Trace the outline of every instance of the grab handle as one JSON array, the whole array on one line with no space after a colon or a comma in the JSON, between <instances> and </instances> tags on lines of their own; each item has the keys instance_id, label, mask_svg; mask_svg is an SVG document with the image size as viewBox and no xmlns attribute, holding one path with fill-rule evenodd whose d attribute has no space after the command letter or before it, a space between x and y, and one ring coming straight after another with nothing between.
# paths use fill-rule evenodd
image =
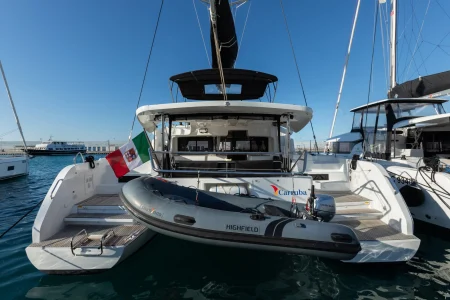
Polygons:
<instances>
[{"instance_id":1,"label":"grab handle","mask_svg":"<svg viewBox=\"0 0 450 300\"><path fill-rule=\"evenodd\" d=\"M195 218L187 216L181 215L176 215L174 216L174 220L177 224L178 223L186 225L192 225L196 223L196 222Z\"/></svg>"},{"instance_id":2,"label":"grab handle","mask_svg":"<svg viewBox=\"0 0 450 300\"><path fill-rule=\"evenodd\" d=\"M50 197L52 200L54 196L53 193L54 193L56 188L57 188L59 183L63 181L63 179L59 179L53 188L51 194L50 193Z\"/></svg>"}]
</instances>

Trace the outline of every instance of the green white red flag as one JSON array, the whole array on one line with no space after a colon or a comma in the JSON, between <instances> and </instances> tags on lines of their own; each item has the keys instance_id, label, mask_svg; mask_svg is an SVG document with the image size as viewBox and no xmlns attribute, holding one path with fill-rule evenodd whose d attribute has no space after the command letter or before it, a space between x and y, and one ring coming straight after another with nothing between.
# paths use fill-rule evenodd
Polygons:
<instances>
[{"instance_id":1,"label":"green white red flag","mask_svg":"<svg viewBox=\"0 0 450 300\"><path fill-rule=\"evenodd\" d=\"M111 153L106 156L106 158L113 170L117 178L124 176L126 174L135 168L143 164L149 160L149 145L147 137L145 131L144 131L122 146L118 149Z\"/></svg>"}]
</instances>

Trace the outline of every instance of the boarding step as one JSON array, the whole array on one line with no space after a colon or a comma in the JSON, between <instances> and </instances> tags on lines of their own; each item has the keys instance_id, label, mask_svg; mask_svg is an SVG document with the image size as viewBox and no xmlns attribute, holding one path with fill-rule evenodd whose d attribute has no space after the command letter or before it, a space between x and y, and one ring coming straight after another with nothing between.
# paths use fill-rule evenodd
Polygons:
<instances>
[{"instance_id":1,"label":"boarding step","mask_svg":"<svg viewBox=\"0 0 450 300\"><path fill-rule=\"evenodd\" d=\"M347 191L349 188L349 182L347 181L339 181L319 180L314 180L313 183L316 189L319 190L323 190L342 191ZM315 175L313 174L307 174L313 176Z\"/></svg>"},{"instance_id":2,"label":"boarding step","mask_svg":"<svg viewBox=\"0 0 450 300\"><path fill-rule=\"evenodd\" d=\"M47 240L37 243L33 243L28 247L47 247L60 248L60 247L71 248L79 251L81 247L95 247L96 249L95 253L99 252L98 246L111 247L124 246L126 245L148 230L145 226L136 224L131 225L119 225L115 226L91 225L67 225L59 232Z\"/></svg>"},{"instance_id":3,"label":"boarding step","mask_svg":"<svg viewBox=\"0 0 450 300\"><path fill-rule=\"evenodd\" d=\"M348 220L374 220L381 219L383 215L383 213L375 209L366 208L364 209L340 209L338 206L335 217L334 216L333 221L338 222Z\"/></svg>"},{"instance_id":4,"label":"boarding step","mask_svg":"<svg viewBox=\"0 0 450 300\"><path fill-rule=\"evenodd\" d=\"M135 223L131 216L127 214L103 214L87 213L89 214L83 213L76 214L71 214L67 216L64 220L66 224L71 224L102 225L114 225L131 224Z\"/></svg>"},{"instance_id":5,"label":"boarding step","mask_svg":"<svg viewBox=\"0 0 450 300\"><path fill-rule=\"evenodd\" d=\"M127 213L118 195L116 194L107 195L103 194L99 194L91 197L75 205L71 212L73 213L84 214L92 213L97 214L101 214L105 213L110 214L125 214Z\"/></svg>"},{"instance_id":6,"label":"boarding step","mask_svg":"<svg viewBox=\"0 0 450 300\"><path fill-rule=\"evenodd\" d=\"M414 235L406 235L384 223L380 220L357 220L335 221L333 218L333 222L348 226L353 229L359 241L381 241L406 240L415 239Z\"/></svg>"},{"instance_id":7,"label":"boarding step","mask_svg":"<svg viewBox=\"0 0 450 300\"><path fill-rule=\"evenodd\" d=\"M82 205L77 205L72 211L75 215L75 213L80 214L127 214L127 212L124 206L94 206L86 205L88 206Z\"/></svg>"},{"instance_id":8,"label":"boarding step","mask_svg":"<svg viewBox=\"0 0 450 300\"><path fill-rule=\"evenodd\" d=\"M337 209L369 209L372 201L368 199L359 195L355 194L350 191L334 191L320 190L315 193L318 194L325 194L334 197L336 203Z\"/></svg>"}]
</instances>

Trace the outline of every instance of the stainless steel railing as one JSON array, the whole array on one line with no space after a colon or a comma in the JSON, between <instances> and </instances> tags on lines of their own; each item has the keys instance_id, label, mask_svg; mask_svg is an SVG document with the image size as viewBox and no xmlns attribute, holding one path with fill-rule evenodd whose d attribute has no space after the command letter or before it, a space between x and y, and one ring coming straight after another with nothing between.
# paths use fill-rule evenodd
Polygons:
<instances>
[{"instance_id":1,"label":"stainless steel railing","mask_svg":"<svg viewBox=\"0 0 450 300\"><path fill-rule=\"evenodd\" d=\"M153 158L153 153L172 154L187 155L183 153L186 153L196 155L212 154L216 154L229 155L225 153L231 153L231 155L244 155L248 153L252 154L255 153L262 153L260 152L188 152L180 151L182 152L159 151L154 151L149 147L149 156L152 170L158 173L162 173L166 174L170 173L189 174L198 174L196 175L205 174L222 174L229 175L227 174L240 175L259 175L288 176L292 176L292 172L266 172L244 171L232 170L228 169L217 171L219 170L168 170L166 169L156 168ZM281 154L276 152L271 153L269 152L264 152L264 154L269 155L275 155L276 153Z\"/></svg>"},{"instance_id":2,"label":"stainless steel railing","mask_svg":"<svg viewBox=\"0 0 450 300\"><path fill-rule=\"evenodd\" d=\"M178 151L174 152L168 151L154 151L153 149L153 153L158 154L182 155L244 155L263 156L282 155L282 153L280 152L236 152L206 151Z\"/></svg>"}]
</instances>

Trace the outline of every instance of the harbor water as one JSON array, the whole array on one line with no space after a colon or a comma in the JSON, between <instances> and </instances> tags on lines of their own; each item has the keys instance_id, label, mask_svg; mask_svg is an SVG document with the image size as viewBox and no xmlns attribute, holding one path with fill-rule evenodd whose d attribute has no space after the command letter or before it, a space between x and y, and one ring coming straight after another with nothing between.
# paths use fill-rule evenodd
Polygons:
<instances>
[{"instance_id":1,"label":"harbor water","mask_svg":"<svg viewBox=\"0 0 450 300\"><path fill-rule=\"evenodd\" d=\"M99 274L79 276L46 275L35 269L27 259L25 248L31 241L31 230L38 208L0 240L0 299L229 299L436 299L450 299L450 242L428 235L417 235L423 240L416 256L410 262L401 264L376 264L354 265L307 256L213 247L178 240L159 235L135 254L112 270ZM54 157L36 157L30 161L30 175L18 179L0 182L0 234L16 221L44 197L58 172L65 166L72 163L73 157L69 156Z\"/></svg>"}]
</instances>

